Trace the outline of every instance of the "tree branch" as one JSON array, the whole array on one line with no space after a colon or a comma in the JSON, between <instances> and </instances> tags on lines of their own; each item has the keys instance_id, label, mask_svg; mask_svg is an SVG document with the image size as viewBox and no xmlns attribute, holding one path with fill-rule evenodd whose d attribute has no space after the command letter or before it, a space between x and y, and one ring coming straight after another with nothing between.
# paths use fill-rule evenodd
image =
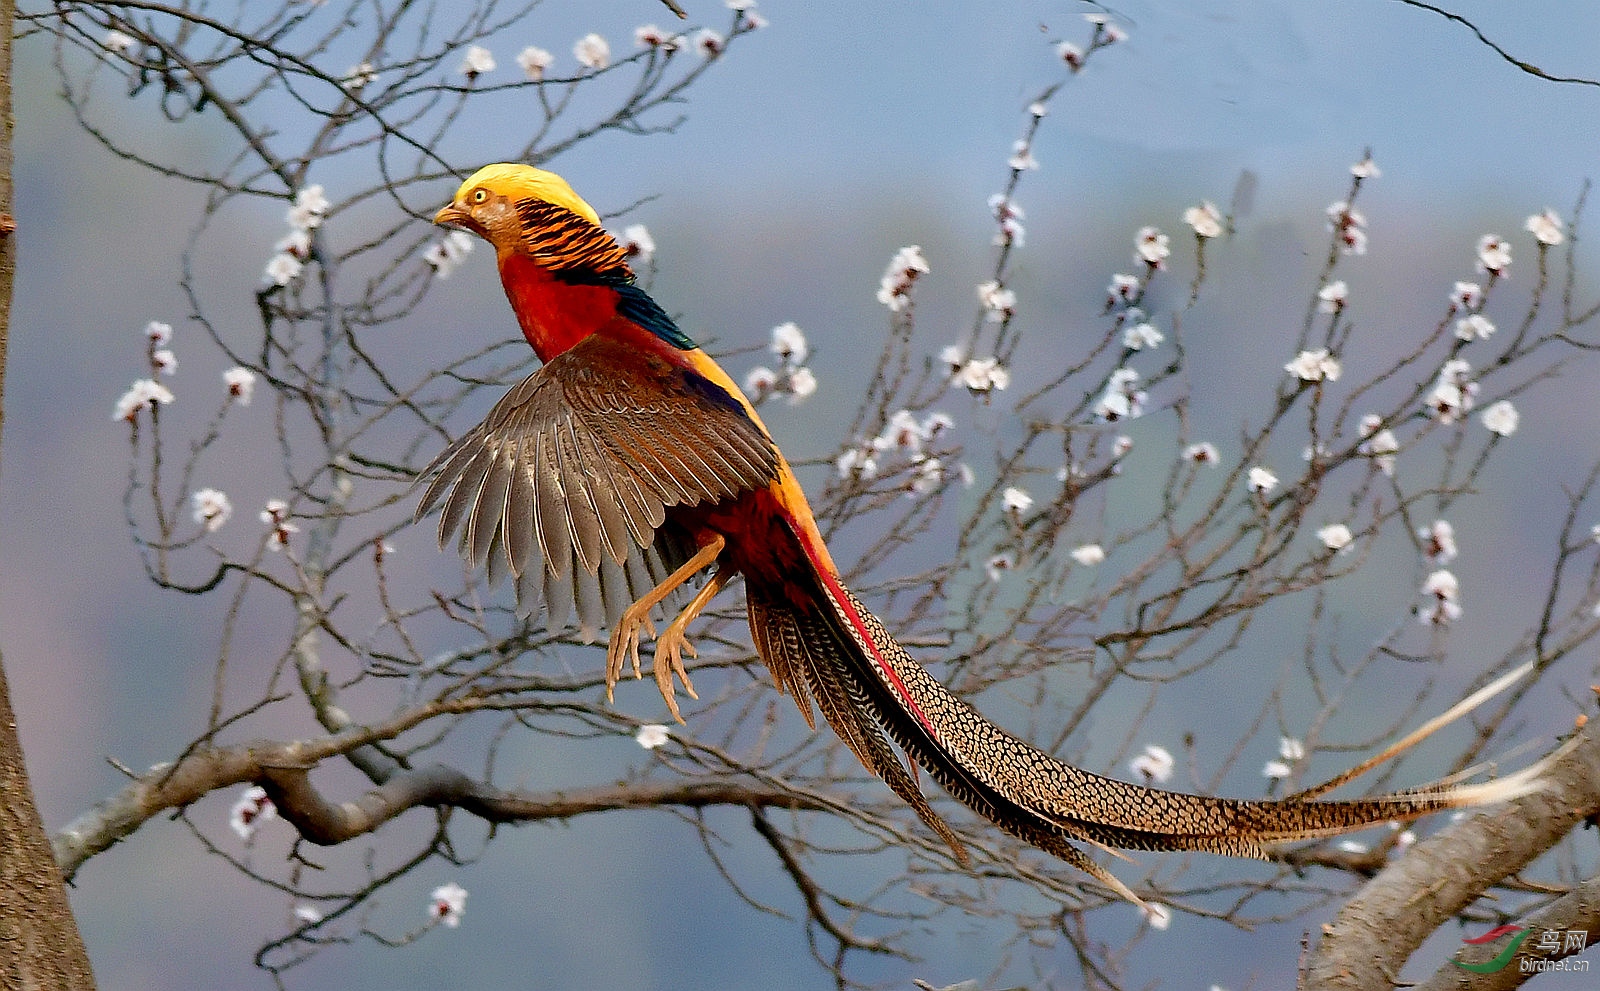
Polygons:
<instances>
[{"instance_id":1,"label":"tree branch","mask_svg":"<svg viewBox=\"0 0 1600 991\"><path fill-rule=\"evenodd\" d=\"M1546 788L1504 804L1490 814L1480 814L1417 845L1378 874L1323 929L1322 938L1313 949L1306 970L1306 989L1368 989L1390 987L1406 961L1425 939L1494 884L1525 867L1600 808L1600 739L1591 720L1580 732L1576 745L1552 763L1545 777Z\"/></svg>"},{"instance_id":2,"label":"tree branch","mask_svg":"<svg viewBox=\"0 0 1600 991\"><path fill-rule=\"evenodd\" d=\"M1590 878L1562 897L1521 919L1520 923L1532 930L1585 931L1588 935L1585 945L1592 945L1600 931L1600 875ZM1500 991L1519 987L1539 972L1535 970L1525 971L1514 962L1494 972L1486 974L1472 973L1447 962L1413 991L1446 991L1466 987L1469 980L1472 991ZM1482 962L1490 959L1501 944L1491 944L1485 947L1467 948L1462 955L1468 958L1462 962ZM1525 957L1554 961L1581 951L1576 949L1547 954L1529 953L1530 945L1526 942L1518 959Z\"/></svg>"}]
</instances>

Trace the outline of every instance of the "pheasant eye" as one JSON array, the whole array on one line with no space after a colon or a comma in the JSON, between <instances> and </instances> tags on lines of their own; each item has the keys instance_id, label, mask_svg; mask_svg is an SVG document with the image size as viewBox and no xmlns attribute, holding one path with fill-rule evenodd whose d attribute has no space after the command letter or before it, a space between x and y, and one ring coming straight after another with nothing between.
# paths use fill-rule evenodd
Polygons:
<instances>
[{"instance_id":1,"label":"pheasant eye","mask_svg":"<svg viewBox=\"0 0 1600 991\"><path fill-rule=\"evenodd\" d=\"M471 195L471 202L474 204L481 204L487 201L489 194L485 188L480 187L474 190Z\"/></svg>"}]
</instances>

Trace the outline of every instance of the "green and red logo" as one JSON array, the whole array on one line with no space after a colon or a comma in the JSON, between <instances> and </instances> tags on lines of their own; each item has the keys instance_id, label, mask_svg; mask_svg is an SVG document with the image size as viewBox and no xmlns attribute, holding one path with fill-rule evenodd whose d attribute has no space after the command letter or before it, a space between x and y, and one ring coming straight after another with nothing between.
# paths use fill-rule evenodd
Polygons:
<instances>
[{"instance_id":1,"label":"green and red logo","mask_svg":"<svg viewBox=\"0 0 1600 991\"><path fill-rule=\"evenodd\" d=\"M1465 945L1477 946L1487 944L1506 936L1514 934L1509 943L1491 960L1481 963L1465 963L1458 960L1450 961L1458 967L1475 973L1486 974L1500 971L1514 959L1522 945L1531 934L1532 930L1514 924L1506 924L1497 927L1478 937L1462 939Z\"/></svg>"}]
</instances>

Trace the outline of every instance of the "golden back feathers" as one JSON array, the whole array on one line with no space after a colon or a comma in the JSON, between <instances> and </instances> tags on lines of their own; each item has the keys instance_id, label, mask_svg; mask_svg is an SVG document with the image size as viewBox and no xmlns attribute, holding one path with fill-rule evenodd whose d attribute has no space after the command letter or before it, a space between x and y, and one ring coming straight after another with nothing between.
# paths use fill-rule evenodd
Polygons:
<instances>
[{"instance_id":1,"label":"golden back feathers","mask_svg":"<svg viewBox=\"0 0 1600 991\"><path fill-rule=\"evenodd\" d=\"M565 179L555 173L519 163L498 163L485 166L468 178L459 188L454 198L455 204L470 205L473 191L481 187L496 195L501 195L513 201L533 198L545 201L576 213L598 227L601 222L596 211L575 192Z\"/></svg>"}]
</instances>

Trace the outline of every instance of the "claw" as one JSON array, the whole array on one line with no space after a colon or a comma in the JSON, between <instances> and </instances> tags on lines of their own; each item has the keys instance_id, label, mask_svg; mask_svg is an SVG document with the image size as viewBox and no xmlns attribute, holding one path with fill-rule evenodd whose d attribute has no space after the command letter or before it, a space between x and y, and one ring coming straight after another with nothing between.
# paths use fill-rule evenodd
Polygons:
<instances>
[{"instance_id":1,"label":"claw","mask_svg":"<svg viewBox=\"0 0 1600 991\"><path fill-rule=\"evenodd\" d=\"M684 631L686 624L679 622L685 617L681 616L665 629L657 641L652 670L659 690L672 716L679 724L683 722L675 697L674 677L681 681L685 691L691 698L698 699L682 659L685 652L692 658L698 658L697 650L687 638Z\"/></svg>"}]
</instances>

